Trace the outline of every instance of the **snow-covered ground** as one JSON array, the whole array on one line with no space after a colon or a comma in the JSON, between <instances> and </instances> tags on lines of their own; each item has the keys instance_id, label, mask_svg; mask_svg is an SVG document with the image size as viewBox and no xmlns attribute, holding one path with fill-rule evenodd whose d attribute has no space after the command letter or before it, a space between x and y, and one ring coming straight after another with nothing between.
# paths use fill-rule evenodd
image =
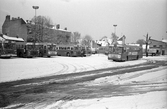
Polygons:
<instances>
[{"instance_id":1,"label":"snow-covered ground","mask_svg":"<svg viewBox=\"0 0 167 109\"><path fill-rule=\"evenodd\" d=\"M163 90L165 91L152 91L142 94L139 93L134 95L128 96L121 96L102 98L91 99L81 100L75 100L66 102L64 101L60 101L47 106L48 107L45 107L49 109L57 107L61 107L61 109L167 109L167 91ZM122 85L127 84L139 83L134 87L138 87L142 89L142 91L147 90L151 90L158 88L166 87L167 77L167 67L160 67L155 69L144 71L138 71L134 73L132 73L120 75L110 77L106 77L102 78L89 82L83 83L83 84L87 85L91 85L110 84L118 84ZM144 87L147 85L140 85L143 83L151 83ZM150 87L148 87L148 85L150 85Z\"/></svg>"},{"instance_id":2,"label":"snow-covered ground","mask_svg":"<svg viewBox=\"0 0 167 109\"><path fill-rule=\"evenodd\" d=\"M119 85L135 84L133 87L137 88L143 91L146 90L150 90L147 88L154 89L158 89L155 91L149 91L145 93L140 94L140 93L132 95L108 97L104 98L84 99L73 100L69 101L65 101L61 100L53 103L46 103L34 105L33 109L34 108L39 109L167 109L167 90L157 90L160 89L165 89L167 81L167 66L163 66L165 67L160 67L149 70L139 71L132 73L122 74L114 76L108 77L99 78L93 81L85 82L80 84L91 86L96 85L108 84ZM24 58L4 59L0 59L0 82L22 79L31 78L49 75L55 75L67 73L73 73L82 71L86 71L96 69L106 68L110 67L123 66L133 65L145 62L148 60L156 60L167 61L167 56L146 57L142 57L144 58L139 60L134 61L120 62L115 62L108 60L105 55L93 55L89 57L64 57L44 58L22 59ZM25 108L29 109L34 104L26 104ZM143 83L148 85L144 85L145 87L142 86Z\"/></svg>"},{"instance_id":3,"label":"snow-covered ground","mask_svg":"<svg viewBox=\"0 0 167 109\"><path fill-rule=\"evenodd\" d=\"M57 56L50 58L22 58L4 59L0 59L0 82L3 82L17 80L23 79L32 78L50 75L56 75L63 74L80 72L85 71L98 69L105 68L120 66L126 66L138 64L145 62L147 61L145 60L149 58L152 59L156 58L154 57L145 57L142 59L136 61L118 62L114 62L110 60L107 59L107 56L101 54L98 54L87 57L63 57ZM166 57L164 56L160 56L162 57L158 57L158 59L165 59L166 61Z\"/></svg>"}]
</instances>

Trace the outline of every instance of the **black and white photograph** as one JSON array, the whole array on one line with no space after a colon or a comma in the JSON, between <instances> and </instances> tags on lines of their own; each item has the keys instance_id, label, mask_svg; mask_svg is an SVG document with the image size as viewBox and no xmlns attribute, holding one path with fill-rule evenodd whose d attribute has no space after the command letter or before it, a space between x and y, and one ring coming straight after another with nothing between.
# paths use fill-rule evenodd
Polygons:
<instances>
[{"instance_id":1,"label":"black and white photograph","mask_svg":"<svg viewBox=\"0 0 167 109\"><path fill-rule=\"evenodd\" d=\"M167 0L0 0L0 109L167 109Z\"/></svg>"}]
</instances>

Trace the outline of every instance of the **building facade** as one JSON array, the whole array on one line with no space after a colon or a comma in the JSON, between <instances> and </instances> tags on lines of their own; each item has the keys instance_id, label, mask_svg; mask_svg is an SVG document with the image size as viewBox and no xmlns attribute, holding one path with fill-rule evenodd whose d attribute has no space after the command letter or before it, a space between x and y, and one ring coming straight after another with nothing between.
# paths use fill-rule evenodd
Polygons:
<instances>
[{"instance_id":1,"label":"building facade","mask_svg":"<svg viewBox=\"0 0 167 109\"><path fill-rule=\"evenodd\" d=\"M7 15L5 20L2 26L2 33L9 36L13 37L17 37L22 38L26 41L27 41L27 28L26 23L22 18L18 17L19 18L14 18L10 19L10 15Z\"/></svg>"},{"instance_id":2,"label":"building facade","mask_svg":"<svg viewBox=\"0 0 167 109\"><path fill-rule=\"evenodd\" d=\"M167 55L167 43L165 42L152 39L150 39L149 42L149 50L152 50L150 49L155 50L156 54L163 55Z\"/></svg>"},{"instance_id":3,"label":"building facade","mask_svg":"<svg viewBox=\"0 0 167 109\"><path fill-rule=\"evenodd\" d=\"M71 43L71 32L66 30L68 29L67 28L63 30L64 29L55 29L46 27L40 24L36 23L36 26L33 22L26 20L28 21L25 21L21 18L10 18L10 15L7 15L5 20L2 26L2 33L12 37L18 37L23 38L25 42L51 42L57 44L67 44Z\"/></svg>"}]
</instances>

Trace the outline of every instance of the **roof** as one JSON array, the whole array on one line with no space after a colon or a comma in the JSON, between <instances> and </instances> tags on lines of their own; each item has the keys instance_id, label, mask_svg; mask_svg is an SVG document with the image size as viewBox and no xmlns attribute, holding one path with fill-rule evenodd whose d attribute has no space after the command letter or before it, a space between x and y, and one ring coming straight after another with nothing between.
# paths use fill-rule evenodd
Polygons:
<instances>
[{"instance_id":1,"label":"roof","mask_svg":"<svg viewBox=\"0 0 167 109\"><path fill-rule=\"evenodd\" d=\"M5 35L1 35L1 39L2 38L6 40L14 41L19 42L23 42L25 41L21 38L12 37Z\"/></svg>"},{"instance_id":2,"label":"roof","mask_svg":"<svg viewBox=\"0 0 167 109\"><path fill-rule=\"evenodd\" d=\"M70 32L70 31L62 29L54 29L56 30L64 32Z\"/></svg>"},{"instance_id":3,"label":"roof","mask_svg":"<svg viewBox=\"0 0 167 109\"><path fill-rule=\"evenodd\" d=\"M164 39L161 41L167 43L167 39Z\"/></svg>"},{"instance_id":4,"label":"roof","mask_svg":"<svg viewBox=\"0 0 167 109\"><path fill-rule=\"evenodd\" d=\"M165 42L152 39L150 39L150 41L154 41L163 43L167 43Z\"/></svg>"}]
</instances>

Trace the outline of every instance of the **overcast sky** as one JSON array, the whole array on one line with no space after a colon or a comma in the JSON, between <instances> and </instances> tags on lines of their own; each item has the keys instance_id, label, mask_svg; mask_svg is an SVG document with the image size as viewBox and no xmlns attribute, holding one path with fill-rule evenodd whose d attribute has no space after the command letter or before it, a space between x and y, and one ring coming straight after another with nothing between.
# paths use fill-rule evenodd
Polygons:
<instances>
[{"instance_id":1,"label":"overcast sky","mask_svg":"<svg viewBox=\"0 0 167 109\"><path fill-rule=\"evenodd\" d=\"M158 40L162 40L162 38L167 39L167 32L166 34L167 28L167 0L0 0L0 29L2 29L2 25L5 19L6 15L11 15L11 17L20 17L25 20L29 20L35 15L35 11L31 6L39 6L39 9L37 11L37 15L47 16L50 17L54 24L60 24L61 28L67 27L68 30L72 32L78 31L82 37L86 35L90 35L95 40L102 38L104 36L110 37L112 32L114 32L114 28L113 25L115 24L117 25L116 30L116 34L120 37L125 34L126 38L126 42L130 43L131 42L136 42L137 39L145 39L144 35L148 34L154 39Z\"/></svg>"}]
</instances>

